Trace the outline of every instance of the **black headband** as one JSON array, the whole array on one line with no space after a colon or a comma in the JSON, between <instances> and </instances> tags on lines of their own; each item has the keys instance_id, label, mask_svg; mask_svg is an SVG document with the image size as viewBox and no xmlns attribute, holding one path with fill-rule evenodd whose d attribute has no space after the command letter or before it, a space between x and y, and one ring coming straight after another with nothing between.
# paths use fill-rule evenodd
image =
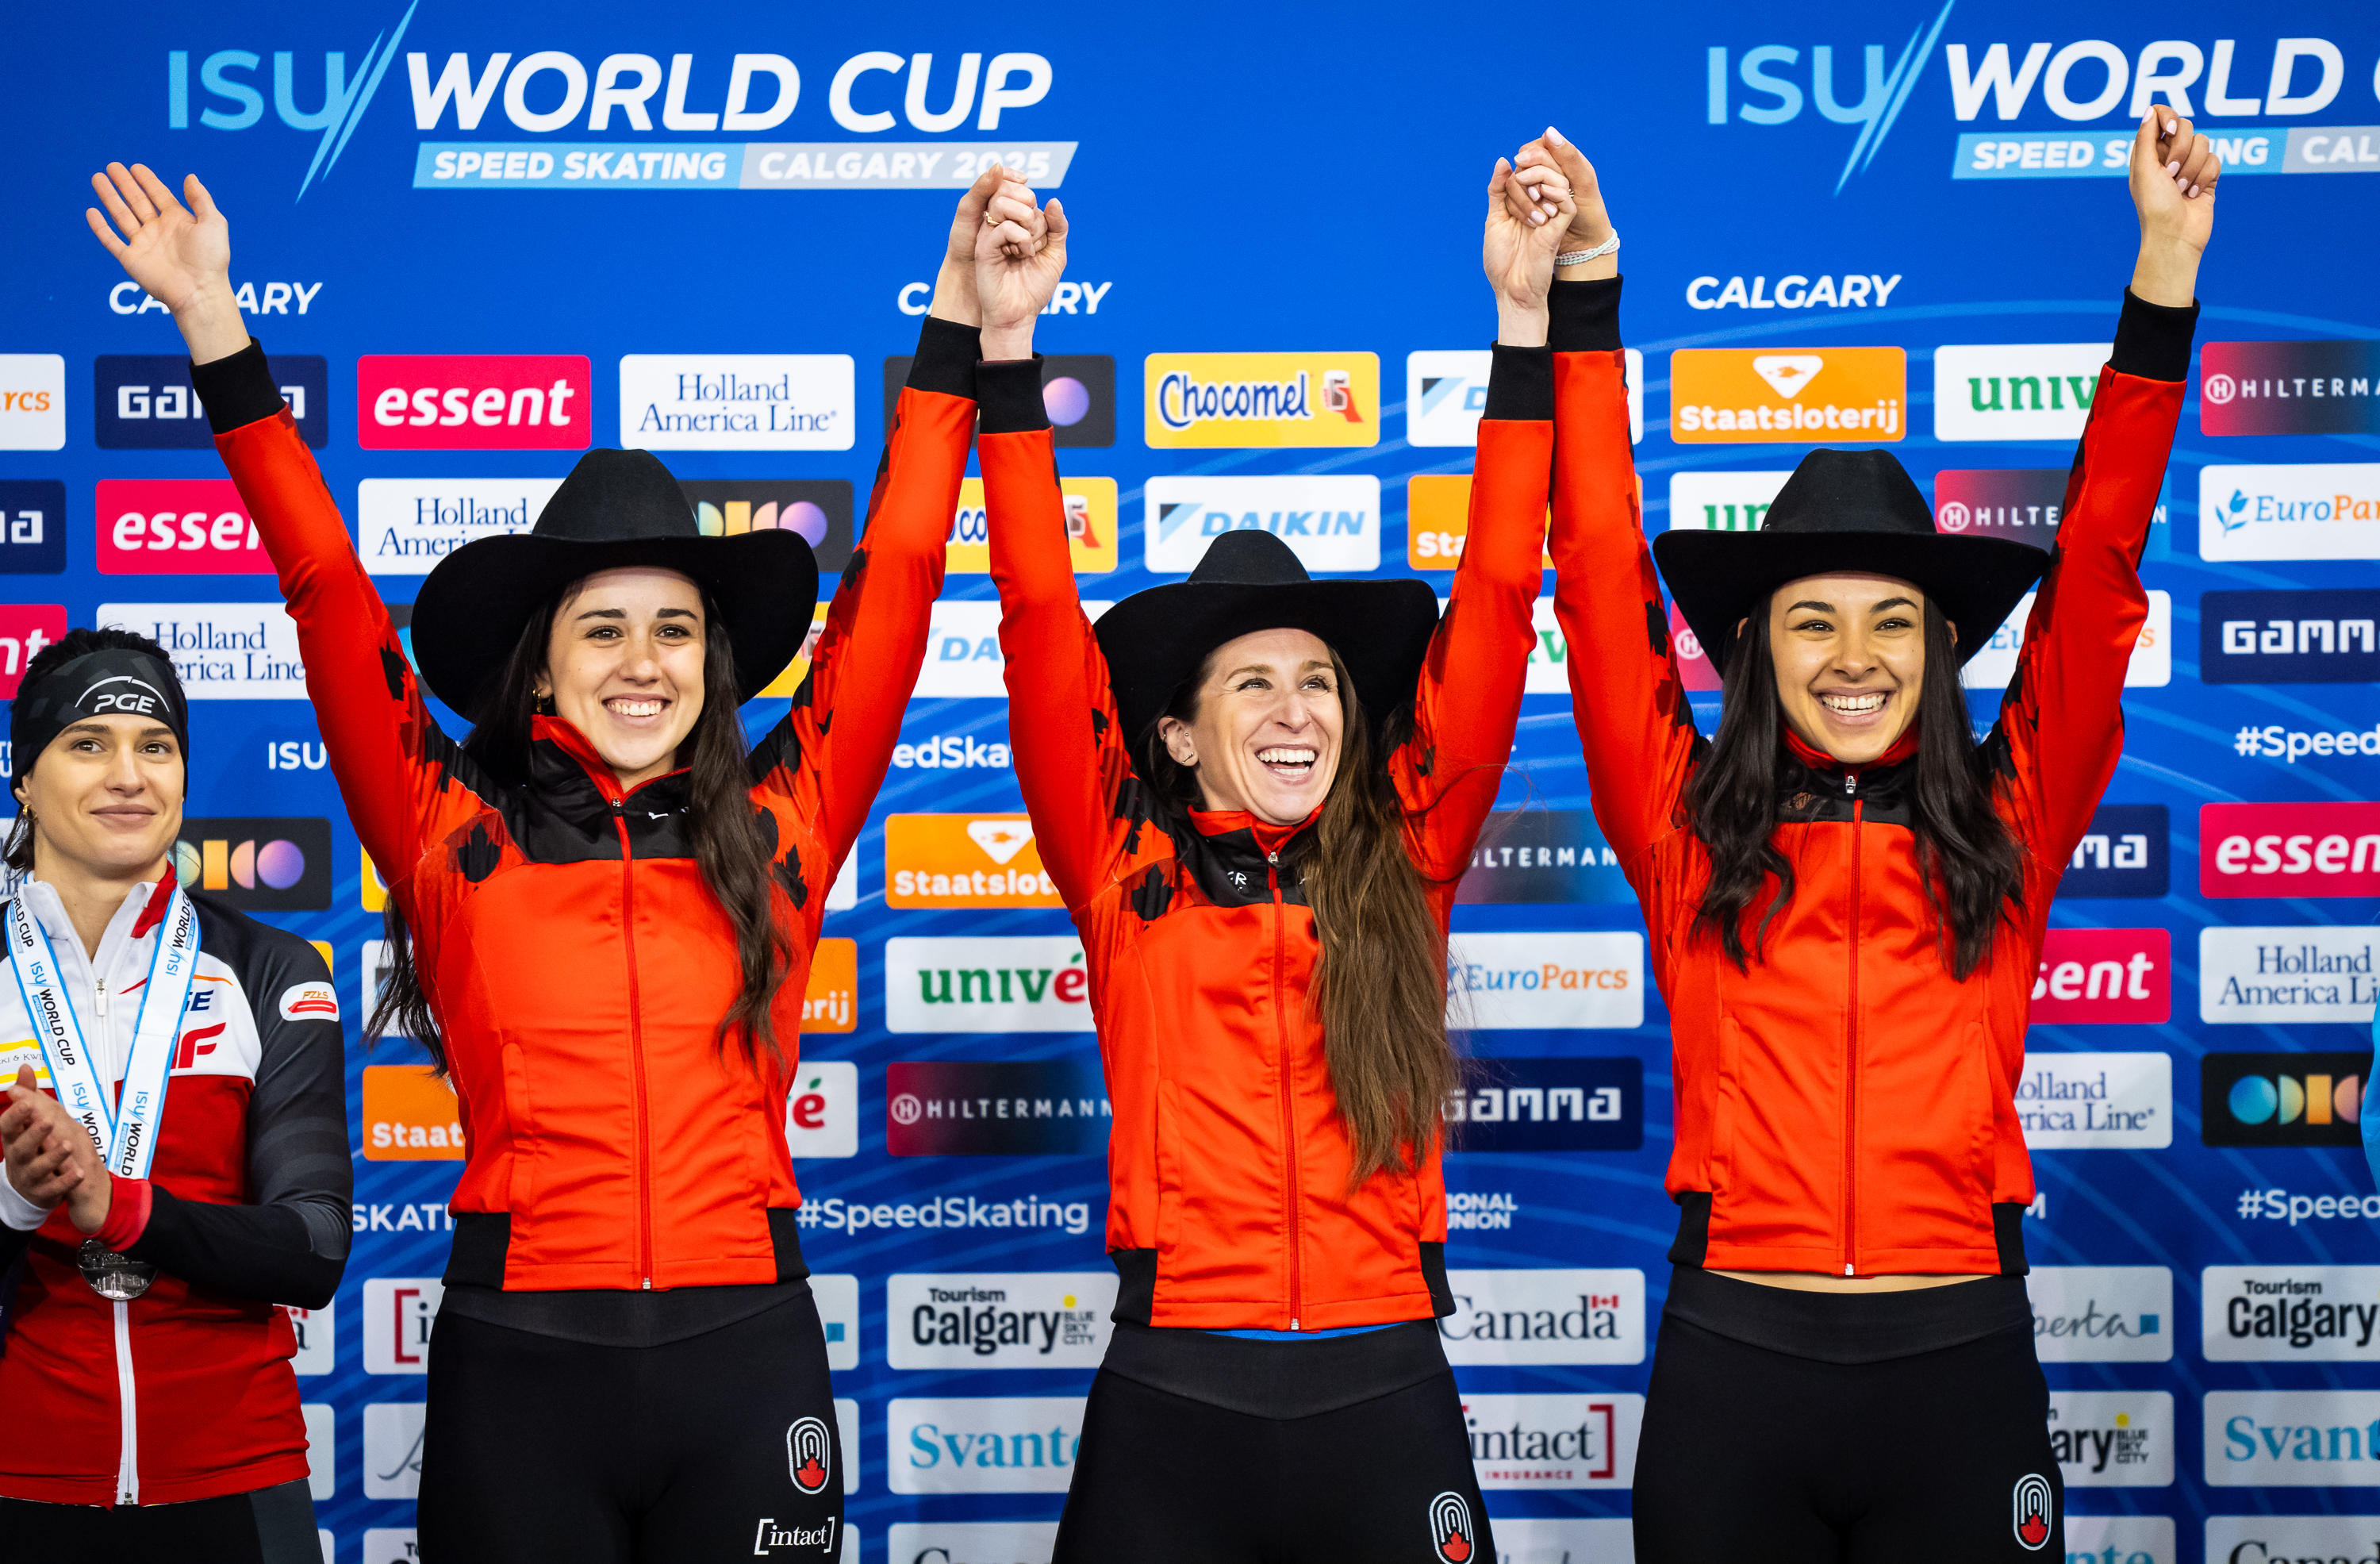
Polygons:
<instances>
[{"instance_id":1,"label":"black headband","mask_svg":"<svg viewBox=\"0 0 2380 1564\"><path fill-rule=\"evenodd\" d=\"M132 648L104 648L80 655L22 685L12 704L11 736L16 775L21 777L63 729L76 722L92 717L121 715L151 718L171 728L186 758L188 751L188 711L171 665L153 654Z\"/></svg>"}]
</instances>

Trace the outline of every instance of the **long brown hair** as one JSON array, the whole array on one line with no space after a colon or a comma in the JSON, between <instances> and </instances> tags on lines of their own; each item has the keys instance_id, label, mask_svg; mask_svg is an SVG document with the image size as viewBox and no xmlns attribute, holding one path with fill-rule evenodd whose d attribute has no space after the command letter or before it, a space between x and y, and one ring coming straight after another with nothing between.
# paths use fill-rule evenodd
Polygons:
<instances>
[{"instance_id":1,"label":"long brown hair","mask_svg":"<svg viewBox=\"0 0 2380 1564\"><path fill-rule=\"evenodd\" d=\"M735 658L722 620L707 593L702 599L706 629L703 706L677 756L688 773L687 831L703 880L733 925L742 982L736 999L716 1025L715 1037L722 1047L733 1033L747 1064L757 1069L762 1054L781 1062L783 1057L771 1017L771 1002L792 968L792 939L776 913L769 843L749 796L747 749L738 712ZM473 712L475 727L461 748L501 787L527 784L537 680L546 667L552 618L579 589L575 582L529 617L504 664L484 683ZM383 910L392 962L390 975L365 1030L368 1040L392 1033L415 1038L443 1071L448 1065L444 1039L417 971L408 933L393 896Z\"/></svg>"},{"instance_id":2,"label":"long brown hair","mask_svg":"<svg viewBox=\"0 0 2380 1564\"><path fill-rule=\"evenodd\" d=\"M1990 957L1998 919L2022 903L2022 852L1991 804L1986 753L1973 740L1949 623L1930 598L1924 609L1925 660L1915 716L1918 737L1910 801L1919 874L1945 937L1945 963L1961 983ZM1768 604L1765 600L1743 623L1728 659L1719 731L1689 786L1686 801L1695 833L1708 850L1712 874L1691 928L1695 936L1715 938L1741 971L1749 959L1741 929L1745 913L1773 877L1777 886L1755 927L1750 955L1756 956L1769 924L1795 894L1791 862L1775 843L1783 766L1799 766L1782 744L1780 703L1768 632Z\"/></svg>"},{"instance_id":3,"label":"long brown hair","mask_svg":"<svg viewBox=\"0 0 2380 1564\"><path fill-rule=\"evenodd\" d=\"M1343 714L1338 768L1315 830L1299 838L1294 860L1323 947L1306 1005L1320 1021L1334 1094L1354 1151L1350 1191L1381 1170L1407 1171L1421 1165L1439 1131L1441 1106L1462 1071L1446 1027L1446 947L1406 841L1406 817L1385 762L1410 726L1410 708L1398 707L1376 736L1339 654L1330 656ZM1144 743L1143 772L1152 788L1175 817L1202 802L1196 770L1176 764L1154 728ZM1213 654L1171 702L1166 715L1195 723Z\"/></svg>"}]
</instances>

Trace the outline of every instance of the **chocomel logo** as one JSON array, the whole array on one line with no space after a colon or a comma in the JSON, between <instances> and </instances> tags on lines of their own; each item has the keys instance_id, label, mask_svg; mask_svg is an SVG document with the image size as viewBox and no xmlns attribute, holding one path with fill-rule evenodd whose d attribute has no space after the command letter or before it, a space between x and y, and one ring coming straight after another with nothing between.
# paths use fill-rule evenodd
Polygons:
<instances>
[{"instance_id":1,"label":"chocomel logo","mask_svg":"<svg viewBox=\"0 0 2380 1564\"><path fill-rule=\"evenodd\" d=\"M1867 442L1897 442L1905 435L1906 367L1904 351L1898 348L1836 348L1821 350L1681 349L1671 354L1671 438L1682 443L1814 443L1846 438Z\"/></svg>"},{"instance_id":2,"label":"chocomel logo","mask_svg":"<svg viewBox=\"0 0 2380 1564\"><path fill-rule=\"evenodd\" d=\"M1146 439L1150 447L1369 446L1379 441L1378 360L1369 352L1152 354L1145 360Z\"/></svg>"},{"instance_id":3,"label":"chocomel logo","mask_svg":"<svg viewBox=\"0 0 2380 1564\"><path fill-rule=\"evenodd\" d=\"M1022 813L977 816L948 814L892 814L886 820L886 905L896 908L962 909L1006 907L1059 907L1061 900L1033 846L1033 830L1028 818Z\"/></svg>"},{"instance_id":4,"label":"chocomel logo","mask_svg":"<svg viewBox=\"0 0 2380 1564\"><path fill-rule=\"evenodd\" d=\"M1100 573L1114 570L1119 565L1117 483L1112 478L1061 478L1061 491L1073 568L1078 573ZM990 530L981 478L964 478L947 541L945 571L956 574L990 573Z\"/></svg>"}]
</instances>

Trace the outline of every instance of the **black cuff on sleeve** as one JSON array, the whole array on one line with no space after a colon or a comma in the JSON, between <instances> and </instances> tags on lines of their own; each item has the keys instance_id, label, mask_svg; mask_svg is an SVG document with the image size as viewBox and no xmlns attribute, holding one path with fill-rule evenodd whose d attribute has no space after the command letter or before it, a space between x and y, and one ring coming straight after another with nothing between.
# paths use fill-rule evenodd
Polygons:
<instances>
[{"instance_id":1,"label":"black cuff on sleeve","mask_svg":"<svg viewBox=\"0 0 2380 1564\"><path fill-rule=\"evenodd\" d=\"M1038 354L1033 359L979 363L975 370L981 417L981 434L1024 433L1050 427L1042 397L1041 359Z\"/></svg>"},{"instance_id":2,"label":"black cuff on sleeve","mask_svg":"<svg viewBox=\"0 0 2380 1564\"><path fill-rule=\"evenodd\" d=\"M251 336L246 348L227 358L191 366L191 381L207 412L212 433L225 434L280 411L285 403L270 370L261 342Z\"/></svg>"},{"instance_id":3,"label":"black cuff on sleeve","mask_svg":"<svg viewBox=\"0 0 2380 1564\"><path fill-rule=\"evenodd\" d=\"M1494 344L1490 378L1483 418L1502 421L1550 421L1555 415L1552 348Z\"/></svg>"},{"instance_id":4,"label":"black cuff on sleeve","mask_svg":"<svg viewBox=\"0 0 2380 1564\"><path fill-rule=\"evenodd\" d=\"M2153 380L2175 382L2187 380L2195 324L2200 306L2195 300L2187 307L2163 307L2141 300L2127 287L2109 362L2118 373Z\"/></svg>"},{"instance_id":5,"label":"black cuff on sleeve","mask_svg":"<svg viewBox=\"0 0 2380 1564\"><path fill-rule=\"evenodd\" d=\"M306 1220L297 1210L279 1205L224 1206L178 1199L152 1182L151 1218L140 1238L126 1248L127 1256L155 1265L194 1285L237 1297L323 1308L331 1301L344 1270L344 1257L334 1260L313 1253Z\"/></svg>"},{"instance_id":6,"label":"black cuff on sleeve","mask_svg":"<svg viewBox=\"0 0 2380 1564\"><path fill-rule=\"evenodd\" d=\"M922 324L917 352L910 367L906 384L912 388L973 399L977 395L975 368L980 355L979 330L929 315Z\"/></svg>"},{"instance_id":7,"label":"black cuff on sleeve","mask_svg":"<svg viewBox=\"0 0 2380 1564\"><path fill-rule=\"evenodd\" d=\"M1618 319L1622 278L1616 277L1575 282L1554 281L1551 286L1549 299L1549 346L1556 352L1619 350L1622 346Z\"/></svg>"}]
</instances>

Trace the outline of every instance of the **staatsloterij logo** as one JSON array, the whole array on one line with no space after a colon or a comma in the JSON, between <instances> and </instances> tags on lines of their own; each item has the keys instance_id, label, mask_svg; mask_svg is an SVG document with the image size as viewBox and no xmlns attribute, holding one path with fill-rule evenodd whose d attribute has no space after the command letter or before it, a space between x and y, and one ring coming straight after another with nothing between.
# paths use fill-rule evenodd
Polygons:
<instances>
[{"instance_id":1,"label":"staatsloterij logo","mask_svg":"<svg viewBox=\"0 0 2380 1564\"><path fill-rule=\"evenodd\" d=\"M1791 45L1770 43L1746 49L1731 62L1730 48L1716 45L1707 49L1707 123L1725 126L1733 116L1753 125L1779 126L1798 117L1807 100L1828 121L1860 127L1833 192L1839 195L1852 175L1871 165L1928 61L1956 1L1949 0L1929 25L1922 22L1912 31L1888 74L1884 67L1885 44L1864 44L1863 93L1854 104L1836 101L1834 49L1822 43L1812 48L1807 99L1801 84L1774 71L1797 65L1801 51ZM1755 98L1773 100L1734 102L1731 73Z\"/></svg>"},{"instance_id":2,"label":"staatsloterij logo","mask_svg":"<svg viewBox=\"0 0 2380 1564\"><path fill-rule=\"evenodd\" d=\"M322 100L319 108L309 112L298 107L296 55L278 51L273 57L273 96L275 114L284 125L299 131L322 130L322 136L296 198L300 201L318 175L327 177L380 87L419 2L413 0L393 31L376 34L352 78L346 74L345 52L331 51L324 54ZM256 53L242 48L211 52L200 63L198 73L201 91L233 107L202 106L199 123L220 131L246 129L263 119L264 98L257 86L243 79L263 63ZM178 130L190 127L190 52L176 50L168 54L168 127Z\"/></svg>"}]
</instances>

